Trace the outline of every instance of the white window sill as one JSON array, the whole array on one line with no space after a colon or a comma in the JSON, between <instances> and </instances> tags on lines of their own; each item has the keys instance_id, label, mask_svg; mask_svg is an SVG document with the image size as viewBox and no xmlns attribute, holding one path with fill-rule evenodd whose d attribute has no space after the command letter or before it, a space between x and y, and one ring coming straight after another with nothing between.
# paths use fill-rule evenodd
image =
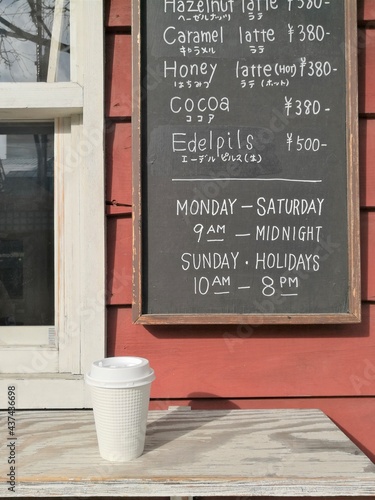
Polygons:
<instances>
[{"instance_id":1,"label":"white window sill","mask_svg":"<svg viewBox=\"0 0 375 500\"><path fill-rule=\"evenodd\" d=\"M52 83L10 83L0 83L0 120L35 119L36 115L40 119L51 119L70 116L82 113L83 105L83 88L77 83L72 82Z\"/></svg>"}]
</instances>

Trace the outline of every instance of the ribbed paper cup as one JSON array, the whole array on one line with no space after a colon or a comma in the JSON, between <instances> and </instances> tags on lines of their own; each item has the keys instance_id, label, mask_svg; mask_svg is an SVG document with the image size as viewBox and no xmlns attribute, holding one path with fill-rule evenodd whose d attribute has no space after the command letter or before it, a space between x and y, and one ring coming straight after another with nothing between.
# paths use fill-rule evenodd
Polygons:
<instances>
[{"instance_id":1,"label":"ribbed paper cup","mask_svg":"<svg viewBox=\"0 0 375 500\"><path fill-rule=\"evenodd\" d=\"M155 377L147 359L134 357L115 357L93 362L90 373L85 376L86 383L90 386L93 406L94 417L100 455L105 459L111 461L129 461L138 457L143 453L145 442L146 428L151 384Z\"/></svg>"}]
</instances>

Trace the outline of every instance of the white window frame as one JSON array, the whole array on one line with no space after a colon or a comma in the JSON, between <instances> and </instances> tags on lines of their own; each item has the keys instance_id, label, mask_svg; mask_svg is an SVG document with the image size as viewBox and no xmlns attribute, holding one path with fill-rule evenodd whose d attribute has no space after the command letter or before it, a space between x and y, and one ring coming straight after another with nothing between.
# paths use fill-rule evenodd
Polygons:
<instances>
[{"instance_id":1,"label":"white window frame","mask_svg":"<svg viewBox=\"0 0 375 500\"><path fill-rule=\"evenodd\" d=\"M46 329L22 327L17 335L7 335L7 329L17 327L0 327L0 408L7 408L8 386L16 386L16 408L80 408L92 406L83 376L93 361L105 356L105 205L104 182L104 39L103 0L70 0L71 56L71 81L66 83L0 83L0 118L2 122L21 121L55 120L55 336L53 328L46 336Z\"/></svg>"}]
</instances>

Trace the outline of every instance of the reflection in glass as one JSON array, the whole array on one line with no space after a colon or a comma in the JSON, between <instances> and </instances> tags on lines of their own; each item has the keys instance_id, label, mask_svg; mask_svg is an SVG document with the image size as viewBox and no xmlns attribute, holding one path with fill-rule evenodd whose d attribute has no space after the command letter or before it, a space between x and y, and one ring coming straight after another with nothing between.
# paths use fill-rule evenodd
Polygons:
<instances>
[{"instance_id":1,"label":"reflection in glass","mask_svg":"<svg viewBox=\"0 0 375 500\"><path fill-rule=\"evenodd\" d=\"M36 123L34 124L0 124L0 325L54 325L54 192L53 123Z\"/></svg>"},{"instance_id":2,"label":"reflection in glass","mask_svg":"<svg viewBox=\"0 0 375 500\"><path fill-rule=\"evenodd\" d=\"M69 0L0 0L0 82L24 82L69 81L70 77L69 16Z\"/></svg>"}]
</instances>

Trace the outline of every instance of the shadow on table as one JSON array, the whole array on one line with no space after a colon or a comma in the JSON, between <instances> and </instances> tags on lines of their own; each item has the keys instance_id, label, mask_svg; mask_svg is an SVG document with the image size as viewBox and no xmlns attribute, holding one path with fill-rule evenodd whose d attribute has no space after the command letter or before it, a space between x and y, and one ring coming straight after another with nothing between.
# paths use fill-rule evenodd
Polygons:
<instances>
[{"instance_id":1,"label":"shadow on table","mask_svg":"<svg viewBox=\"0 0 375 500\"><path fill-rule=\"evenodd\" d=\"M210 425L213 422L220 420L233 410L239 408L236 404L231 401L224 398L220 398L216 395L207 393L190 393L188 398L195 401L199 398L209 399L214 398L219 402L217 406L224 409L204 411L196 410L190 410L189 406L183 407L172 407L172 409L162 413L158 419L149 423L147 427L146 437L145 454L174 441L183 445L185 454L189 454L193 449L197 441L207 439L207 445L211 449L214 443L209 435L205 436L197 431L204 426ZM183 437L191 433L192 440L188 440Z\"/></svg>"}]
</instances>

